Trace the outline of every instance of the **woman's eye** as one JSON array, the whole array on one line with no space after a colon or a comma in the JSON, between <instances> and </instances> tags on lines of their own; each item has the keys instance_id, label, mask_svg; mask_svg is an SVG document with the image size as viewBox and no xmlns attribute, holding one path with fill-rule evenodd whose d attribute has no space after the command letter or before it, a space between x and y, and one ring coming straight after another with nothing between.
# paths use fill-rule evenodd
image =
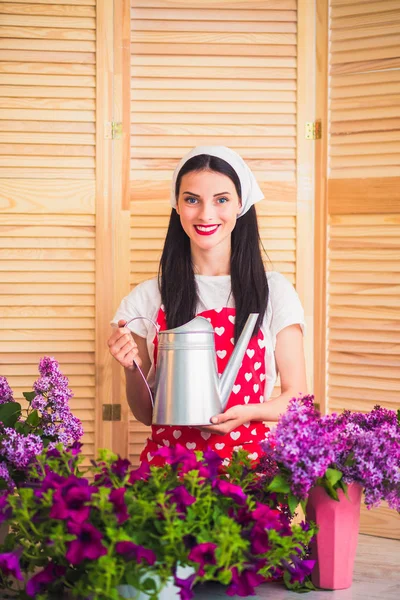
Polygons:
<instances>
[{"instance_id":1,"label":"woman's eye","mask_svg":"<svg viewBox=\"0 0 400 600\"><path fill-rule=\"evenodd\" d=\"M225 197L222 197L218 199L218 203L224 204L225 203L229 201L229 199Z\"/></svg>"},{"instance_id":2,"label":"woman's eye","mask_svg":"<svg viewBox=\"0 0 400 600\"><path fill-rule=\"evenodd\" d=\"M191 204L195 204L197 201L197 199L193 197L186 197L185 200L186 203Z\"/></svg>"}]
</instances>

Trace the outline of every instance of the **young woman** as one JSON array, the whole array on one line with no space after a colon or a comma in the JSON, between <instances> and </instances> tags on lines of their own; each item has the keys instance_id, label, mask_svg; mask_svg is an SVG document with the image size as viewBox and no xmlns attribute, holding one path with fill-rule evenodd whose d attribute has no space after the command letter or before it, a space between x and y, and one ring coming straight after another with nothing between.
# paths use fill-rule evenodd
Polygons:
<instances>
[{"instance_id":1,"label":"young woman","mask_svg":"<svg viewBox=\"0 0 400 600\"><path fill-rule=\"evenodd\" d=\"M133 317L144 316L156 322L161 330L182 325L198 315L208 318L214 327L218 371L222 373L249 314L256 313L260 315L240 368L225 412L213 417L209 426L199 427L154 426L140 458L160 465L161 457L153 458L152 451L179 443L190 449L201 450L211 446L222 458L229 458L235 448L244 447L256 460L260 452L258 442L263 440L268 429L263 421L274 421L284 412L291 397L307 392L303 344L304 314L298 296L290 282L278 272L265 273L260 250L260 240L254 203L262 199L263 195L249 167L237 153L223 146L200 146L191 150L180 162L174 172L171 190L172 211L159 269L159 277L141 283L123 299L112 322L114 328L108 343L112 356L125 368L128 403L136 419L147 425L151 425L152 409L147 387L134 363L134 359L146 374L150 387L153 383L156 366L157 344L154 327L147 320L134 320L127 329L124 325ZM278 373L281 380L281 393L277 398L269 399Z\"/></svg>"}]
</instances>

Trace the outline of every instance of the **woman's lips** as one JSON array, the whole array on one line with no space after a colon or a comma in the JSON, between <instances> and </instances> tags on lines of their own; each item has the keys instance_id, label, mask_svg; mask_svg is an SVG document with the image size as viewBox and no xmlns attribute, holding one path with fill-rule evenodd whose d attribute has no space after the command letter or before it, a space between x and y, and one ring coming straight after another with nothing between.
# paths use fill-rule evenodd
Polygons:
<instances>
[{"instance_id":1,"label":"woman's lips","mask_svg":"<svg viewBox=\"0 0 400 600\"><path fill-rule=\"evenodd\" d=\"M194 227L196 231L199 235L211 235L216 232L219 227L219 225L209 225L205 226L201 225L194 225Z\"/></svg>"}]
</instances>

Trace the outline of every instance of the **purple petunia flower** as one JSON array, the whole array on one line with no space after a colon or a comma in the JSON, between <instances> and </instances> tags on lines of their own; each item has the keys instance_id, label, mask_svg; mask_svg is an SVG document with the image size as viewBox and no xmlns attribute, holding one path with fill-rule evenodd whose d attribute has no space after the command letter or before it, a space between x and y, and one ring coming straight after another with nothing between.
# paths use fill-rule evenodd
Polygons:
<instances>
[{"instance_id":1,"label":"purple petunia flower","mask_svg":"<svg viewBox=\"0 0 400 600\"><path fill-rule=\"evenodd\" d=\"M252 513L252 518L263 526L267 529L273 529L279 532L282 527L281 517L282 513L278 510L272 509L268 506L260 503L257 503L256 509Z\"/></svg>"},{"instance_id":2,"label":"purple petunia flower","mask_svg":"<svg viewBox=\"0 0 400 600\"><path fill-rule=\"evenodd\" d=\"M117 457L119 458L111 465L111 471L121 479L123 479L126 475L129 467L131 463L128 459L122 459L121 457Z\"/></svg>"},{"instance_id":3,"label":"purple petunia flower","mask_svg":"<svg viewBox=\"0 0 400 600\"><path fill-rule=\"evenodd\" d=\"M195 573L185 579L178 578L175 572L174 577L174 583L176 587L180 588L180 600L191 600L194 596L194 591L192 590L194 582L198 574Z\"/></svg>"},{"instance_id":4,"label":"purple petunia flower","mask_svg":"<svg viewBox=\"0 0 400 600\"><path fill-rule=\"evenodd\" d=\"M23 581L23 577L20 569L19 560L19 554L10 552L6 553L0 554L0 570L5 576L10 575L14 577L19 580Z\"/></svg>"},{"instance_id":5,"label":"purple petunia flower","mask_svg":"<svg viewBox=\"0 0 400 600\"><path fill-rule=\"evenodd\" d=\"M8 492L4 493L3 491L0 497L0 524L8 520L12 515L12 510L8 502Z\"/></svg>"},{"instance_id":6,"label":"purple petunia flower","mask_svg":"<svg viewBox=\"0 0 400 600\"><path fill-rule=\"evenodd\" d=\"M291 558L291 565L288 561L283 561L284 566L291 576L290 582L303 582L306 577L310 575L315 565L316 561L314 560L303 560L294 554Z\"/></svg>"},{"instance_id":7,"label":"purple petunia flower","mask_svg":"<svg viewBox=\"0 0 400 600\"><path fill-rule=\"evenodd\" d=\"M117 517L118 524L122 524L129 519L129 515L127 511L127 507L124 498L126 490L125 488L120 488L118 489L113 489L110 494L109 497L110 502L114 505L115 512Z\"/></svg>"},{"instance_id":8,"label":"purple petunia flower","mask_svg":"<svg viewBox=\"0 0 400 600\"><path fill-rule=\"evenodd\" d=\"M163 458L167 464L169 464L174 467L176 467L180 464L182 469L186 472L196 468L198 462L195 453L191 451L189 451L181 445L177 444L176 446L170 447L164 446L162 447L154 453L154 456L159 456Z\"/></svg>"},{"instance_id":9,"label":"purple petunia flower","mask_svg":"<svg viewBox=\"0 0 400 600\"><path fill-rule=\"evenodd\" d=\"M115 548L117 553L121 555L128 561L134 561L140 564L146 561L148 565L152 566L156 562L156 557L155 553L151 549L147 549L140 545L137 545L130 541L121 541L116 544Z\"/></svg>"},{"instance_id":10,"label":"purple petunia flower","mask_svg":"<svg viewBox=\"0 0 400 600\"><path fill-rule=\"evenodd\" d=\"M212 487L216 490L223 495L231 498L235 500L239 504L245 504L247 497L243 490L240 486L233 484L225 480L219 479L213 480Z\"/></svg>"},{"instance_id":11,"label":"purple petunia flower","mask_svg":"<svg viewBox=\"0 0 400 600\"><path fill-rule=\"evenodd\" d=\"M70 475L67 479L64 479L62 483L57 487L53 496L53 505L50 512L50 518L63 520L70 519L77 523L82 523L89 518L90 508L87 504L90 500L93 493L97 491L97 488L91 487L87 479L79 478L74 475Z\"/></svg>"},{"instance_id":12,"label":"purple petunia flower","mask_svg":"<svg viewBox=\"0 0 400 600\"><path fill-rule=\"evenodd\" d=\"M191 505L196 502L196 498L189 493L183 485L175 488L169 491L168 494L172 503L176 505L178 515L182 517L186 515L186 507Z\"/></svg>"},{"instance_id":13,"label":"purple petunia flower","mask_svg":"<svg viewBox=\"0 0 400 600\"><path fill-rule=\"evenodd\" d=\"M265 581L265 578L261 575L259 575L253 567L243 570L240 574L236 567L232 569L232 579L230 584L226 591L226 595L232 596L239 595L237 596L245 597L255 595L254 588Z\"/></svg>"},{"instance_id":14,"label":"purple petunia flower","mask_svg":"<svg viewBox=\"0 0 400 600\"><path fill-rule=\"evenodd\" d=\"M188 556L188 559L199 564L197 575L203 576L205 572L203 567L208 564L216 564L215 552L217 545L213 543L201 543L194 547L193 547Z\"/></svg>"},{"instance_id":15,"label":"purple petunia flower","mask_svg":"<svg viewBox=\"0 0 400 600\"><path fill-rule=\"evenodd\" d=\"M65 574L66 568L62 566L53 563L49 563L43 570L33 576L27 583L26 588L26 592L28 596L33 597L46 591L48 584L53 582Z\"/></svg>"},{"instance_id":16,"label":"purple petunia flower","mask_svg":"<svg viewBox=\"0 0 400 600\"><path fill-rule=\"evenodd\" d=\"M137 481L142 480L148 481L147 480L151 473L149 465L149 463L145 461L143 461L140 466L136 469L131 471L129 478L129 483L132 484Z\"/></svg>"},{"instance_id":17,"label":"purple petunia flower","mask_svg":"<svg viewBox=\"0 0 400 600\"><path fill-rule=\"evenodd\" d=\"M102 533L89 523L78 524L73 522L68 522L68 529L69 533L77 535L77 539L68 543L68 549L66 555L67 560L73 565L79 565L84 559L95 560L106 554L107 550L101 541L103 537Z\"/></svg>"},{"instance_id":18,"label":"purple petunia flower","mask_svg":"<svg viewBox=\"0 0 400 600\"><path fill-rule=\"evenodd\" d=\"M14 402L13 393L11 387L10 387L6 378L2 376L0 376L0 404L4 404L10 402Z\"/></svg>"}]
</instances>

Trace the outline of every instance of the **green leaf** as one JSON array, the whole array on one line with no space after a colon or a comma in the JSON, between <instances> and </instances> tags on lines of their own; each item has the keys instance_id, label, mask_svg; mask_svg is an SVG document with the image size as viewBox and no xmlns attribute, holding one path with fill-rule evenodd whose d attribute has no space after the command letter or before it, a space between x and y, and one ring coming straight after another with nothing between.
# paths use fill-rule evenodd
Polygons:
<instances>
[{"instance_id":1,"label":"green leaf","mask_svg":"<svg viewBox=\"0 0 400 600\"><path fill-rule=\"evenodd\" d=\"M291 514L292 515L293 515L296 509L299 504L299 501L297 497L296 497L291 493L289 493L288 498L288 504Z\"/></svg>"},{"instance_id":2,"label":"green leaf","mask_svg":"<svg viewBox=\"0 0 400 600\"><path fill-rule=\"evenodd\" d=\"M32 411L26 420L26 424L27 423L33 427L37 427L40 422L40 418L37 410L33 410L35 411Z\"/></svg>"},{"instance_id":3,"label":"green leaf","mask_svg":"<svg viewBox=\"0 0 400 600\"><path fill-rule=\"evenodd\" d=\"M0 405L0 421L3 422L4 426L9 427L14 427L18 419L21 414L21 405L17 402L8 402Z\"/></svg>"},{"instance_id":4,"label":"green leaf","mask_svg":"<svg viewBox=\"0 0 400 600\"><path fill-rule=\"evenodd\" d=\"M30 402L34 399L34 397L37 395L35 391L30 391L32 392L23 392L23 395L29 403Z\"/></svg>"},{"instance_id":5,"label":"green leaf","mask_svg":"<svg viewBox=\"0 0 400 600\"><path fill-rule=\"evenodd\" d=\"M147 578L141 583L141 588L145 591L150 593L158 591L157 590L157 586L154 580L155 579Z\"/></svg>"},{"instance_id":6,"label":"green leaf","mask_svg":"<svg viewBox=\"0 0 400 600\"><path fill-rule=\"evenodd\" d=\"M286 479L283 475L279 474L274 477L274 478L270 483L268 486L268 491L282 493L286 494L290 492L290 486Z\"/></svg>"},{"instance_id":7,"label":"green leaf","mask_svg":"<svg viewBox=\"0 0 400 600\"><path fill-rule=\"evenodd\" d=\"M328 468L326 471L325 475L327 479L332 486L336 485L338 481L340 481L343 475L341 471L332 468Z\"/></svg>"}]
</instances>

